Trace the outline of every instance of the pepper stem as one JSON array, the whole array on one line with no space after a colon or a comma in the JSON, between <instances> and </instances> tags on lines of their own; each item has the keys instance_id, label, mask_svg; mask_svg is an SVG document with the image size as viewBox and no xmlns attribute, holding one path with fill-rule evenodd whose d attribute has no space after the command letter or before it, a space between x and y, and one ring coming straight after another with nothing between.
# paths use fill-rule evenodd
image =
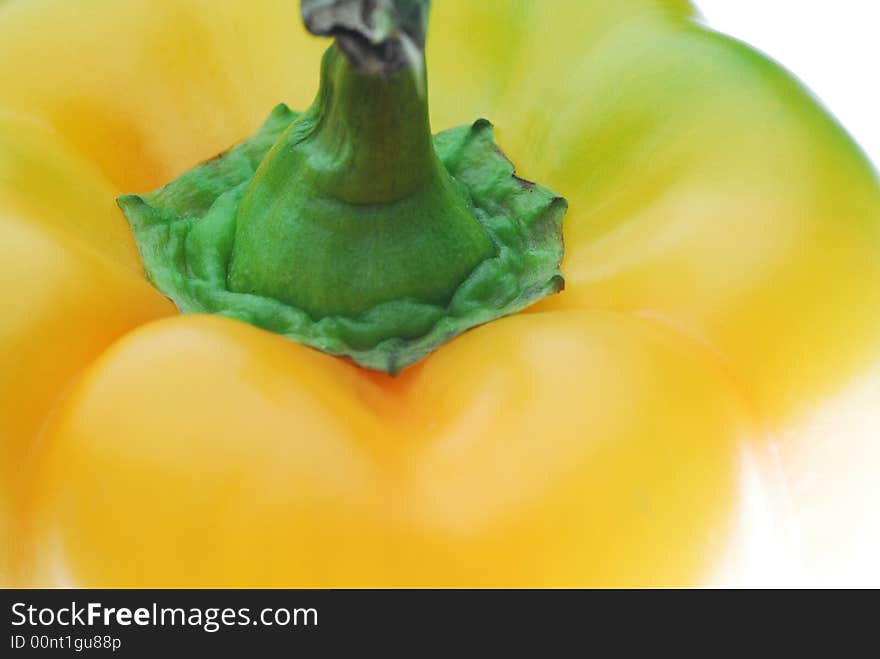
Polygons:
<instances>
[{"instance_id":1,"label":"pepper stem","mask_svg":"<svg viewBox=\"0 0 880 659\"><path fill-rule=\"evenodd\" d=\"M434 151L428 115L427 95L419 82L425 78L421 57L416 70L407 63L405 42L423 51L428 1L422 0L304 0L302 7L305 24L316 33L336 36L337 42L324 56L319 94L311 108L293 124L266 157L244 195L237 216L237 230L228 276L230 290L273 298L303 309L315 320L330 316L355 318L381 303L404 299L445 306L460 285L480 263L496 254L494 243L476 217L466 189L452 178Z\"/></svg>"}]
</instances>

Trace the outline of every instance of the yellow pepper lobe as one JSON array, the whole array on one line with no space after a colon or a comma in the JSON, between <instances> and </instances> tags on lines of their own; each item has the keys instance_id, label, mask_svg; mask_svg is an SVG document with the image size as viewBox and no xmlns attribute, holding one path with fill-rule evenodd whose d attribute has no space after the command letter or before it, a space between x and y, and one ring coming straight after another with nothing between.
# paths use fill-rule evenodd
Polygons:
<instances>
[{"instance_id":1,"label":"yellow pepper lobe","mask_svg":"<svg viewBox=\"0 0 880 659\"><path fill-rule=\"evenodd\" d=\"M734 502L738 441L752 432L750 421L729 384L685 340L657 324L604 312L518 314L468 333L392 381L240 323L217 317L178 317L146 326L115 345L80 381L49 428L32 519L39 538L63 537L66 571L82 586L187 586L394 587L673 585L696 584L715 556ZM51 548L43 541L34 553L51 562Z\"/></svg>"},{"instance_id":2,"label":"yellow pepper lobe","mask_svg":"<svg viewBox=\"0 0 880 659\"><path fill-rule=\"evenodd\" d=\"M515 312L562 288L562 219L567 203L549 190L515 177L513 167L495 145L490 123L483 121L431 137L422 49L428 2L421 0L364 4L364 14L350 14L355 3L304 2L303 17L315 32L338 37L323 59L320 90L311 108L301 115L279 105L261 130L243 144L149 195L120 197L119 202L133 226L147 270L156 285L186 312L209 312L234 317L335 355L346 356L366 367L395 374L468 329Z\"/></svg>"}]
</instances>

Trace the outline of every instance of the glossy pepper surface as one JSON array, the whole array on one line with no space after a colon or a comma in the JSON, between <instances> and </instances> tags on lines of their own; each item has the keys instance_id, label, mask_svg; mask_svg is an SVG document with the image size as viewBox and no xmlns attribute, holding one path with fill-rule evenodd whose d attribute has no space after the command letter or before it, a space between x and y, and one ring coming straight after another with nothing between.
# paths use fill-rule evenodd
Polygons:
<instances>
[{"instance_id":1,"label":"glossy pepper surface","mask_svg":"<svg viewBox=\"0 0 880 659\"><path fill-rule=\"evenodd\" d=\"M842 129L788 74L749 48L698 25L689 4L675 0L441 1L433 7L427 53L433 125L441 129L488 117L524 177L550 186L570 202L564 226L566 290L520 313L467 332L396 377L368 371L234 319L181 314L146 278L130 229L114 201L120 194L153 190L255 132L278 102L305 110L315 96L320 57L327 44L302 31L298 4L289 0L7 0L0 5L0 524L4 581L13 584L115 586L396 586L689 585L701 583L726 543L739 492L737 473L742 444L763 444L876 363L880 341L880 192L874 172Z\"/></svg>"}]
</instances>

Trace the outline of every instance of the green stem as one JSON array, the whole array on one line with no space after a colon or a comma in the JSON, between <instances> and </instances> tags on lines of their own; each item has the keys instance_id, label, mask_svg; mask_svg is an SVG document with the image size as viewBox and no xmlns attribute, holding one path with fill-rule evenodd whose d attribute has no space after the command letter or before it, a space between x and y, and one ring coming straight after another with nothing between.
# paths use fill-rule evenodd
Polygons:
<instances>
[{"instance_id":1,"label":"green stem","mask_svg":"<svg viewBox=\"0 0 880 659\"><path fill-rule=\"evenodd\" d=\"M392 77L374 76L360 72L335 45L328 52L324 61L322 77L324 84L314 112L316 126L309 147L326 159L315 181L317 193L355 204L377 204L392 203L415 193L434 182L443 169L434 151L425 94L419 92L412 71L404 71Z\"/></svg>"},{"instance_id":2,"label":"green stem","mask_svg":"<svg viewBox=\"0 0 880 659\"><path fill-rule=\"evenodd\" d=\"M434 150L428 116L427 92L423 88L424 70L399 65L406 45L424 46L414 17L429 4L424 0L315 2L304 2L303 11L308 25L308 8L331 12L319 22L324 33L341 35L349 44L330 47L323 61L320 92L311 109L293 124L268 154L245 193L238 211L235 241L228 277L230 290L273 298L303 309L315 320L329 316L356 317L385 301L410 300L444 306L476 266L497 252L493 242L476 218L468 193L444 168ZM374 7L373 15L357 30L351 23L333 24L333 7L345 19L355 4L361 9Z\"/></svg>"}]
</instances>

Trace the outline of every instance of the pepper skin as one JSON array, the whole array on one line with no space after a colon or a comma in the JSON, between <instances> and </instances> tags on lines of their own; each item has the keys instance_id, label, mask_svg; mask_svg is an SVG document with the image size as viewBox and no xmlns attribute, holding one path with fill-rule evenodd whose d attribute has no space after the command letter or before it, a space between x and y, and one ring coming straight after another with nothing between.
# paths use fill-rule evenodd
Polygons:
<instances>
[{"instance_id":1,"label":"pepper skin","mask_svg":"<svg viewBox=\"0 0 880 659\"><path fill-rule=\"evenodd\" d=\"M687 4L677 0L442 1L433 8L428 54L433 124L441 129L488 116L525 177L545 183L567 198L565 291L522 313L467 332L397 378L372 373L239 322L218 317L183 316L146 281L124 218L113 203L119 193L151 190L251 134L278 102L305 109L314 96L323 42L305 35L292 0L6 0L0 4L0 391L2 581L10 584L114 586L637 586L702 584L732 534L742 443L763 446L877 364L880 347L880 191L875 174L848 136L789 75L749 48L697 25ZM786 461L801 450L795 437L780 451Z\"/></svg>"}]
</instances>

